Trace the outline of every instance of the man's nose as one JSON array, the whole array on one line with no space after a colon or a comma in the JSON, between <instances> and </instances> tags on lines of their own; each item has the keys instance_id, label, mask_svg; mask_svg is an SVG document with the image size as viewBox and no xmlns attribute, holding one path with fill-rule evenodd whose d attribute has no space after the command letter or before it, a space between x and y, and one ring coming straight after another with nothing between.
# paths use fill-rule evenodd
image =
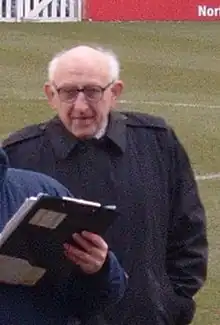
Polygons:
<instances>
[{"instance_id":1,"label":"man's nose","mask_svg":"<svg viewBox=\"0 0 220 325\"><path fill-rule=\"evenodd\" d=\"M74 102L74 108L77 109L81 111L88 108L88 104L86 100L85 96L83 92L79 92Z\"/></svg>"}]
</instances>

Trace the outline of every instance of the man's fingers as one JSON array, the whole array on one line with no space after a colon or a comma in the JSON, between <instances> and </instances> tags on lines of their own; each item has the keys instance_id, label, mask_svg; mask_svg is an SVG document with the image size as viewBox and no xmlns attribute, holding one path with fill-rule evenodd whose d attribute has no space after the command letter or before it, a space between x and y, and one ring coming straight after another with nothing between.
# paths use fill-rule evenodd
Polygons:
<instances>
[{"instance_id":1,"label":"man's fingers","mask_svg":"<svg viewBox=\"0 0 220 325\"><path fill-rule=\"evenodd\" d=\"M100 248L96 246L90 241L87 241L89 240L83 238L82 236L78 234L74 234L73 237L74 241L80 246L80 248L84 249L88 254L93 256L94 258L98 260L102 260L105 259L107 252L107 251L102 248Z\"/></svg>"},{"instance_id":2,"label":"man's fingers","mask_svg":"<svg viewBox=\"0 0 220 325\"><path fill-rule=\"evenodd\" d=\"M70 260L72 260L70 261L77 265L80 265L80 259L76 257L76 256L72 254L67 250L65 250L64 253L66 257Z\"/></svg>"},{"instance_id":3,"label":"man's fingers","mask_svg":"<svg viewBox=\"0 0 220 325\"><path fill-rule=\"evenodd\" d=\"M73 233L73 238L76 243L86 251L86 252L91 253L92 251L93 246L90 244L92 243L87 241L89 240L84 239L80 234L76 233L74 235Z\"/></svg>"},{"instance_id":4,"label":"man's fingers","mask_svg":"<svg viewBox=\"0 0 220 325\"><path fill-rule=\"evenodd\" d=\"M84 231L80 234L73 234L73 240L80 246L79 248L69 244L64 244L64 252L66 257L75 264L79 265L84 272L89 273L94 273L101 269L106 259L108 251L108 246L106 242L99 236L95 234Z\"/></svg>"},{"instance_id":5,"label":"man's fingers","mask_svg":"<svg viewBox=\"0 0 220 325\"><path fill-rule=\"evenodd\" d=\"M97 264L100 262L91 255L76 248L71 245L66 244L64 245L65 251L65 255L71 260L75 263L78 264L84 263L89 264Z\"/></svg>"},{"instance_id":6,"label":"man's fingers","mask_svg":"<svg viewBox=\"0 0 220 325\"><path fill-rule=\"evenodd\" d=\"M84 238L89 241L98 248L103 250L107 250L108 249L108 245L107 244L99 235L92 233L91 233L87 231L83 231L81 234L83 238Z\"/></svg>"}]
</instances>

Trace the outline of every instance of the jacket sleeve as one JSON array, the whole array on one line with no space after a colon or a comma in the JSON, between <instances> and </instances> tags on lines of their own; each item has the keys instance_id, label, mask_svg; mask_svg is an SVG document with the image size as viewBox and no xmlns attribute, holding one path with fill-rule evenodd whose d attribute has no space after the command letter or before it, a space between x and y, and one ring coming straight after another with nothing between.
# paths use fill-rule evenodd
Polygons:
<instances>
[{"instance_id":1,"label":"jacket sleeve","mask_svg":"<svg viewBox=\"0 0 220 325\"><path fill-rule=\"evenodd\" d=\"M171 131L172 143L170 148L172 152L172 170L170 174L171 192L171 208L167 255L166 263L167 265L167 272L174 291L176 295L176 302L172 303L177 303L180 311L176 325L189 324L194 315L195 307L193 297L204 283L207 273L208 246L207 242L206 223L205 211L200 199L197 184L186 152L173 131Z\"/></svg>"},{"instance_id":2,"label":"jacket sleeve","mask_svg":"<svg viewBox=\"0 0 220 325\"><path fill-rule=\"evenodd\" d=\"M38 188L40 192L53 196L64 197L73 197L72 193L64 186L56 180L53 178L47 175L41 173L29 171L24 170L26 171L22 171L23 175L28 175L25 177L31 179L31 182L26 181L26 188L28 187L29 192L33 194L32 186L33 188L33 184L35 184L35 192L37 187Z\"/></svg>"},{"instance_id":3,"label":"jacket sleeve","mask_svg":"<svg viewBox=\"0 0 220 325\"><path fill-rule=\"evenodd\" d=\"M87 275L81 272L77 276L73 275L68 284L66 299L66 307L68 311L69 317L76 317L85 322L92 316L100 314L109 306L115 304L122 298L127 287L128 276L120 265L115 255L110 251L103 267L99 272L94 275Z\"/></svg>"}]
</instances>

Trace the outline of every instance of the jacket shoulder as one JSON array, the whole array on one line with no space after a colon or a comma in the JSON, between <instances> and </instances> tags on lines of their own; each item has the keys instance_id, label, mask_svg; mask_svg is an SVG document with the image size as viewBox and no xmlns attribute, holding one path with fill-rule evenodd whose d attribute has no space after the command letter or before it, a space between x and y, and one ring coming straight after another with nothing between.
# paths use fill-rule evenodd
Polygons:
<instances>
[{"instance_id":1,"label":"jacket shoulder","mask_svg":"<svg viewBox=\"0 0 220 325\"><path fill-rule=\"evenodd\" d=\"M122 114L126 116L126 122L127 126L129 126L133 128L149 128L157 130L169 130L170 128L166 121L161 117L156 116L144 113L128 112L123 112Z\"/></svg>"},{"instance_id":2,"label":"jacket shoulder","mask_svg":"<svg viewBox=\"0 0 220 325\"><path fill-rule=\"evenodd\" d=\"M17 131L10 134L9 135L2 143L3 148L5 148L10 147L19 143L20 144L29 140L35 139L42 136L43 133L46 127L46 123L42 123L38 124L33 124L23 128Z\"/></svg>"}]
</instances>

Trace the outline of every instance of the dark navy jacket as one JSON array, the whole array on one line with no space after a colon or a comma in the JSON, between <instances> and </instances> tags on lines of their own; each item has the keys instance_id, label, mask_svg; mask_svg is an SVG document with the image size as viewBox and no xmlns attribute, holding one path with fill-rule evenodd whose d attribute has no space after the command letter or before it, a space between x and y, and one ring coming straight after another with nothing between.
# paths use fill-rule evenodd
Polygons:
<instances>
[{"instance_id":1,"label":"dark navy jacket","mask_svg":"<svg viewBox=\"0 0 220 325\"><path fill-rule=\"evenodd\" d=\"M95 275L86 275L81 273L73 274L67 279L63 279L58 283L52 283L45 279L40 282L36 287L14 286L0 284L0 325L67 325L68 318L76 319L77 318L86 321L91 315L102 312L105 308L119 300L122 296L125 290L127 280L124 272L113 253L109 252L107 260L102 270ZM6 223L24 201L26 197L37 195L39 193L44 193L56 196L70 196L70 192L56 181L47 176L32 172L12 169L8 168L7 163L7 157L0 148L0 233ZM75 321L68 323L73 325Z\"/></svg>"},{"instance_id":2,"label":"dark navy jacket","mask_svg":"<svg viewBox=\"0 0 220 325\"><path fill-rule=\"evenodd\" d=\"M126 112L111 114L107 132L100 140L79 141L66 130L58 118L36 125L29 126L13 134L3 144L8 153L11 165L43 172L57 179L76 195L89 199L117 205L121 216L114 224L107 234L108 242L129 275L129 285L124 298L105 313L104 317L107 323L114 325L185 325L191 323L195 310L194 296L205 282L207 266L207 243L205 214L188 156L172 128L161 118L143 114Z\"/></svg>"}]
</instances>

